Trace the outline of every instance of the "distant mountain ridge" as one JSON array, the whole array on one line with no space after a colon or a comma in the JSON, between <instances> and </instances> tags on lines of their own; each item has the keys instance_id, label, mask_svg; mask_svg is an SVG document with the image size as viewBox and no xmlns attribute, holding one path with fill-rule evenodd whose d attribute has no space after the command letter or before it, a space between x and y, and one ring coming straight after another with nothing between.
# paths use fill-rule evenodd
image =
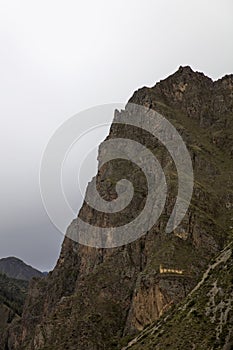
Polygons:
<instances>
[{"instance_id":1,"label":"distant mountain ridge","mask_svg":"<svg viewBox=\"0 0 233 350\"><path fill-rule=\"evenodd\" d=\"M15 257L6 257L8 258L4 258L0 259L0 273L4 274L9 277L12 278L29 281L31 278L36 277L43 277L44 275L42 272L25 263L20 259Z\"/></svg>"}]
</instances>

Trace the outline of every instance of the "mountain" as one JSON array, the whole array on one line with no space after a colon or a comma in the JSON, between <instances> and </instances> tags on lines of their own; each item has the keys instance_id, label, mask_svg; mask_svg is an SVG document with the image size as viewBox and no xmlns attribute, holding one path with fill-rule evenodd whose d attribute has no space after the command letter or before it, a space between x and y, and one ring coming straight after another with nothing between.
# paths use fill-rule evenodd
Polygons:
<instances>
[{"instance_id":1,"label":"mountain","mask_svg":"<svg viewBox=\"0 0 233 350\"><path fill-rule=\"evenodd\" d=\"M9 277L17 279L25 280L29 281L32 277L43 277L43 273L32 267L26 264L21 260L15 257L6 257L8 258L4 258L0 259L0 273L6 274Z\"/></svg>"},{"instance_id":2,"label":"mountain","mask_svg":"<svg viewBox=\"0 0 233 350\"><path fill-rule=\"evenodd\" d=\"M170 310L157 322L149 326L135 338L129 342L127 346L122 348L122 350L156 350L169 349L173 350L184 349L214 349L229 350L233 348L233 243L231 243L212 261L197 285L178 307L174 307Z\"/></svg>"},{"instance_id":3,"label":"mountain","mask_svg":"<svg viewBox=\"0 0 233 350\"><path fill-rule=\"evenodd\" d=\"M37 270L26 264L21 260L15 257L9 257L0 259L0 349L6 349L5 345L9 327L19 320L22 315L23 308L28 290L29 282L33 277L42 277L45 275Z\"/></svg>"},{"instance_id":4,"label":"mountain","mask_svg":"<svg viewBox=\"0 0 233 350\"><path fill-rule=\"evenodd\" d=\"M5 350L4 344L5 338L7 335L7 330L10 324L15 320L19 319L22 314L23 306L26 298L26 294L28 289L28 282L26 281L14 279L8 277L0 273L0 348Z\"/></svg>"},{"instance_id":5,"label":"mountain","mask_svg":"<svg viewBox=\"0 0 233 350\"><path fill-rule=\"evenodd\" d=\"M127 245L111 249L95 248L79 244L66 237L56 267L46 278L31 282L22 318L10 328L8 340L6 345L9 350L105 350L120 349L127 344L127 340L133 338L147 326L157 321L170 310L179 316L179 306L197 285L211 260L219 254L232 239L233 174L233 75L214 81L199 72L195 72L189 67L181 67L174 74L150 88L144 87L135 92L129 102L150 108L160 113L174 125L187 145L192 161L194 172L194 190L190 206L182 222L171 234L166 234L166 226L176 201L178 176L174 163L167 149L147 132L139 128L113 122L107 141L119 138L134 140L143 145L155 155L161 165L166 176L168 192L164 209L158 222L139 239ZM117 197L115 185L122 178L131 181L134 186L134 197L126 209L113 214L101 213L89 207L85 200L78 216L96 226L107 228L111 231L112 226L123 225L139 215L145 205L148 194L145 176L140 169L131 162L119 158L101 167L95 179L100 195L109 202ZM199 349L198 340L200 329L193 324L193 333L189 333L193 338L195 349ZM78 222L74 220L68 228L67 233L76 235L80 232ZM123 111L116 111L114 121L122 115L131 117L130 105L128 103ZM222 271L216 267L216 288L223 283L220 278ZM222 300L229 300L229 288L222 288ZM220 347L217 339L212 338L212 344L207 350ZM191 307L207 305L208 300L203 300L203 305L198 298ZM204 295L203 289L205 284L190 295ZM98 158L100 163L104 155L101 145ZM169 332L166 328L163 338L169 337ZM211 328L210 318L205 320ZM152 117L148 112L148 124ZM229 333L225 338L233 336ZM200 310L195 311L199 316ZM214 312L215 305L210 312ZM187 308L183 315L187 315ZM230 268L227 262L226 269Z\"/></svg>"}]
</instances>

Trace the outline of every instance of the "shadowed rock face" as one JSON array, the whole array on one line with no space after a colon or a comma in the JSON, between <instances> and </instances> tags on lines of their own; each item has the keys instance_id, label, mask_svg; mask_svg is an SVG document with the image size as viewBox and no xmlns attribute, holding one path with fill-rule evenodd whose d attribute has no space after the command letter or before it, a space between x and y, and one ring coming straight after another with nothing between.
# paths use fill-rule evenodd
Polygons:
<instances>
[{"instance_id":1,"label":"shadowed rock face","mask_svg":"<svg viewBox=\"0 0 233 350\"><path fill-rule=\"evenodd\" d=\"M7 340L7 334L9 326L13 323L19 319L22 314L23 306L25 300L28 287L28 282L26 281L13 279L6 276L0 273L0 349L8 349L5 347Z\"/></svg>"},{"instance_id":2,"label":"shadowed rock face","mask_svg":"<svg viewBox=\"0 0 233 350\"><path fill-rule=\"evenodd\" d=\"M43 274L39 271L26 264L21 260L15 257L9 257L0 259L0 349L6 350L5 346L7 342L8 331L9 327L20 319L23 310L23 306L25 301L28 288L28 282L31 278L36 277L43 277Z\"/></svg>"},{"instance_id":3,"label":"shadowed rock face","mask_svg":"<svg viewBox=\"0 0 233 350\"><path fill-rule=\"evenodd\" d=\"M190 67L180 67L176 73L151 88L143 88L135 92L130 101L154 109L163 115L175 126L182 136L190 152L194 169L195 180L193 197L188 212L179 227L171 234L165 234L166 224L173 208L177 193L177 176L175 167L166 149L147 133L135 128L113 124L108 138L120 137L136 140L151 150L160 162L166 175L168 194L165 208L158 223L142 238L126 246L112 249L99 249L82 246L66 238L63 244L60 257L54 270L44 279L32 282L21 320L11 328L7 347L12 350L53 349L87 350L118 349L127 337L135 334L148 324L158 319L169 308L184 299L197 282L212 256L216 255L232 237L232 219L233 197L232 175L233 171L233 102L233 76L227 76L215 82L200 73L193 72ZM97 186L101 195L108 201L116 197L114 184L127 173L134 185L135 195L129 209L110 218L107 214L98 215L84 203L78 215L93 224L105 227L126 222L139 213L143 206L147 192L143 176L133 165L121 160L115 160L106 166L102 167L96 177ZM183 270L183 274L170 273L160 274L160 264L172 270ZM76 224L75 220L68 229L75 229ZM98 157L101 159L101 146Z\"/></svg>"}]
</instances>

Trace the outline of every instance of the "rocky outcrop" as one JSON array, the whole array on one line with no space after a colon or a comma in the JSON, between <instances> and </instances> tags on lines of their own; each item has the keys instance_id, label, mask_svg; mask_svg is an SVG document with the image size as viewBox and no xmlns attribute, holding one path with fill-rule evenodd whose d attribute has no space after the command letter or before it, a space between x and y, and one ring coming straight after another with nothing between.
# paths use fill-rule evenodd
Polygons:
<instances>
[{"instance_id":1,"label":"rocky outcrop","mask_svg":"<svg viewBox=\"0 0 233 350\"><path fill-rule=\"evenodd\" d=\"M170 310L157 322L151 325L144 330L135 338L130 341L127 346L123 347L122 350L156 350L169 349L173 350L184 349L209 349L230 350L233 346L233 286L232 282L233 266L233 243L231 243L212 261L197 285L179 306Z\"/></svg>"},{"instance_id":2,"label":"rocky outcrop","mask_svg":"<svg viewBox=\"0 0 233 350\"><path fill-rule=\"evenodd\" d=\"M232 218L233 196L232 176L233 170L233 137L232 75L215 82L200 73L194 72L188 67L181 67L176 73L151 88L143 88L135 92L130 101L154 109L164 115L178 130L188 146L193 162L195 181L193 197L190 207L181 225L171 234L165 234L166 224L173 207L177 192L177 173L170 156L164 147L148 133L138 129L116 124L112 125L108 139L118 137L136 140L152 151L160 162L166 175L169 191L165 207L159 222L140 239L123 247L111 249L99 249L82 246L65 237L60 257L54 270L44 279L32 282L21 322L13 327L7 344L10 350L62 349L89 350L116 349L121 347L121 342L135 334L148 324L158 319L168 309L184 299L194 287L200 275L205 269L210 259L220 251L232 236ZM84 202L79 216L93 224L105 227L124 223L137 216L143 207L147 193L147 189L143 175L134 165L123 160L116 160L102 167L96 177L97 186L102 197L109 201L116 198L115 184L119 179L127 177L134 185L135 195L131 204L125 211L111 216L95 212ZM160 265L172 270L181 270L185 273L160 273ZM75 220L67 230L76 230ZM101 146L99 157L101 160Z\"/></svg>"}]
</instances>

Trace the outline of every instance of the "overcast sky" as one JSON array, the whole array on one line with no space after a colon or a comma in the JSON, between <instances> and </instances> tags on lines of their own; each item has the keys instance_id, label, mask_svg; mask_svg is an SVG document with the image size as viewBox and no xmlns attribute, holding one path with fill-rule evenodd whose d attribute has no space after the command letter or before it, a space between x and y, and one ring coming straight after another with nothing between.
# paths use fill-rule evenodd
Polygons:
<instances>
[{"instance_id":1,"label":"overcast sky","mask_svg":"<svg viewBox=\"0 0 233 350\"><path fill-rule=\"evenodd\" d=\"M233 72L233 4L232 0L110 0L87 1L73 0L42 0L38 1L26 0L0 0L0 88L1 96L0 113L1 117L0 140L1 172L0 192L1 196L0 245L0 257L13 255L42 270L48 270L53 267L58 257L63 236L53 227L42 205L39 188L39 168L41 156L49 138L60 124L83 109L105 103L126 102L135 90L143 86L152 86L158 81L174 72L181 65L191 65L194 70L202 71L214 79ZM89 150L92 141L88 137L82 151ZM107 132L106 128L94 140L97 144ZM84 171L82 182L87 182Z\"/></svg>"}]
</instances>

